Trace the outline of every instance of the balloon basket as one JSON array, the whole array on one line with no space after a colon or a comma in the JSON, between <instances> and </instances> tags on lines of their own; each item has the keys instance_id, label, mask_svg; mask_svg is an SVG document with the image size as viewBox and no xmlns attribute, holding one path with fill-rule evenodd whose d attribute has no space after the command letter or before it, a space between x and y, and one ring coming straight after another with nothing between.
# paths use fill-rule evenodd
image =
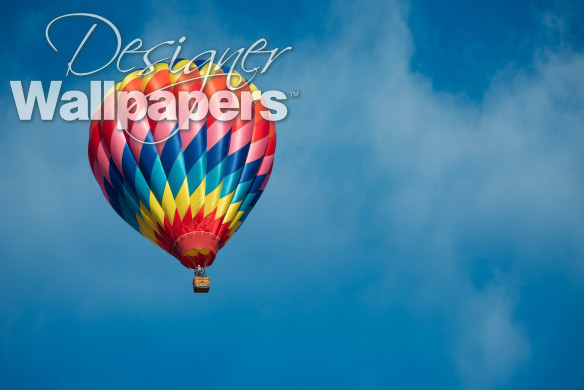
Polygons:
<instances>
[{"instance_id":1,"label":"balloon basket","mask_svg":"<svg viewBox=\"0 0 584 390\"><path fill-rule=\"evenodd\" d=\"M210 288L210 281L209 277L205 276L195 276L193 280L193 288L195 293L208 293Z\"/></svg>"}]
</instances>

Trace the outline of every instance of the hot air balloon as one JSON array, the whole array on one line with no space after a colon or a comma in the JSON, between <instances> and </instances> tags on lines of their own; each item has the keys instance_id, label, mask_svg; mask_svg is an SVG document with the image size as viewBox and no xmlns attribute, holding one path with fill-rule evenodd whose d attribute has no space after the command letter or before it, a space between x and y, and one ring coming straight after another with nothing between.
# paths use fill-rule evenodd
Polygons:
<instances>
[{"instance_id":1,"label":"hot air balloon","mask_svg":"<svg viewBox=\"0 0 584 390\"><path fill-rule=\"evenodd\" d=\"M214 261L218 252L230 239L245 220L265 189L272 171L276 142L275 122L266 119L260 114L266 111L259 91L235 72L231 74L212 63L203 63L180 60L170 69L169 64L156 63L149 72L137 71L127 75L103 100L99 117L95 115L90 125L88 155L91 169L106 199L117 214L139 233L176 258L187 268L195 270L193 285L195 292L207 292L210 286L206 270ZM187 128L181 130L178 120L156 120L147 115L138 120L128 120L127 129L119 130L119 111L112 113L116 106L105 104L118 92L140 91L147 96L155 91L170 91L178 98L181 91L201 91L210 99L217 91L232 90L227 83L243 85L233 91L239 98L246 92L253 96L248 119L240 112L233 120L219 120L208 113L200 120L190 121ZM236 73L238 81L232 82L231 77Z\"/></svg>"}]
</instances>

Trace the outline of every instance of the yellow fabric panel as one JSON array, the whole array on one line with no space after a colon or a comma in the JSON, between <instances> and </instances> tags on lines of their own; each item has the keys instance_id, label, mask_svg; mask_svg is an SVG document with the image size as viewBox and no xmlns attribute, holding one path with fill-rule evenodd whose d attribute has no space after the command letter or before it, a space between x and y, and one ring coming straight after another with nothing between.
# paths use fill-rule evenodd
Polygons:
<instances>
[{"instance_id":1,"label":"yellow fabric panel","mask_svg":"<svg viewBox=\"0 0 584 390\"><path fill-rule=\"evenodd\" d=\"M252 97L254 100L256 102L261 100L262 96L261 92L259 90L255 90L253 91L252 92Z\"/></svg>"},{"instance_id":2,"label":"yellow fabric panel","mask_svg":"<svg viewBox=\"0 0 584 390\"><path fill-rule=\"evenodd\" d=\"M205 195L204 197L206 182L206 178L203 178L203 180L196 190L193 193L190 197L191 211L193 217L198 214L205 201Z\"/></svg>"},{"instance_id":3,"label":"yellow fabric panel","mask_svg":"<svg viewBox=\"0 0 584 390\"><path fill-rule=\"evenodd\" d=\"M153 215L149 212L144 204L140 201L140 205L141 217L142 219L149 229L158 233L160 233L159 232L156 221Z\"/></svg>"},{"instance_id":4,"label":"yellow fabric panel","mask_svg":"<svg viewBox=\"0 0 584 390\"><path fill-rule=\"evenodd\" d=\"M162 208L158 202L152 191L151 190L150 195L149 204L151 213L154 217L157 222L162 226L164 226L164 212Z\"/></svg>"},{"instance_id":5,"label":"yellow fabric panel","mask_svg":"<svg viewBox=\"0 0 584 390\"><path fill-rule=\"evenodd\" d=\"M201 69L200 70L201 75L206 75L209 71L209 76L217 73L222 70L217 64L210 62L205 63Z\"/></svg>"},{"instance_id":6,"label":"yellow fabric panel","mask_svg":"<svg viewBox=\"0 0 584 390\"><path fill-rule=\"evenodd\" d=\"M206 217L216 209L219 198L221 191L222 186L222 182L218 187L209 194L205 196L204 205L204 216Z\"/></svg>"},{"instance_id":7,"label":"yellow fabric panel","mask_svg":"<svg viewBox=\"0 0 584 390\"><path fill-rule=\"evenodd\" d=\"M228 210L232 198L233 198L235 191L233 191L233 192L224 197L220 199L217 206L216 219L224 216Z\"/></svg>"},{"instance_id":8,"label":"yellow fabric panel","mask_svg":"<svg viewBox=\"0 0 584 390\"><path fill-rule=\"evenodd\" d=\"M139 225L139 230L142 235L147 238L158 246L158 244L155 235L154 235L151 227L142 219L138 213L135 213L137 221Z\"/></svg>"},{"instance_id":9,"label":"yellow fabric panel","mask_svg":"<svg viewBox=\"0 0 584 390\"><path fill-rule=\"evenodd\" d=\"M176 209L176 205L168 182L167 181L163 195L162 204L162 208L165 214L168 218L172 226L173 223Z\"/></svg>"},{"instance_id":10,"label":"yellow fabric panel","mask_svg":"<svg viewBox=\"0 0 584 390\"><path fill-rule=\"evenodd\" d=\"M155 236L148 231L143 229L142 230L141 224L139 227L138 225L141 234L146 238L153 242L158 246L158 244Z\"/></svg>"},{"instance_id":11,"label":"yellow fabric panel","mask_svg":"<svg viewBox=\"0 0 584 390\"><path fill-rule=\"evenodd\" d=\"M242 223L238 220L243 216L244 212L245 211L238 211L234 219L230 225L229 228L232 229L237 225L238 226Z\"/></svg>"},{"instance_id":12,"label":"yellow fabric panel","mask_svg":"<svg viewBox=\"0 0 584 390\"><path fill-rule=\"evenodd\" d=\"M223 223L231 222L234 218L242 203L242 201L240 201L234 204L230 204L227 212L223 221Z\"/></svg>"},{"instance_id":13,"label":"yellow fabric panel","mask_svg":"<svg viewBox=\"0 0 584 390\"><path fill-rule=\"evenodd\" d=\"M231 87L235 89L236 89L241 85L245 83L245 78L235 69L231 71L231 74L229 78L228 76L228 82Z\"/></svg>"},{"instance_id":14,"label":"yellow fabric panel","mask_svg":"<svg viewBox=\"0 0 584 390\"><path fill-rule=\"evenodd\" d=\"M157 241L155 237L153 236L148 235L140 226L140 233L145 237L152 242L157 246L160 247L160 246Z\"/></svg>"},{"instance_id":15,"label":"yellow fabric panel","mask_svg":"<svg viewBox=\"0 0 584 390\"><path fill-rule=\"evenodd\" d=\"M186 177L175 199L175 203L179 213L181 220L183 219L190 206L188 193L189 192L187 180Z\"/></svg>"},{"instance_id":16,"label":"yellow fabric panel","mask_svg":"<svg viewBox=\"0 0 584 390\"><path fill-rule=\"evenodd\" d=\"M193 249L185 253L185 256L197 256L198 254L207 255L210 253L210 249L198 248L197 249Z\"/></svg>"},{"instance_id":17,"label":"yellow fabric panel","mask_svg":"<svg viewBox=\"0 0 584 390\"><path fill-rule=\"evenodd\" d=\"M230 226L230 230L228 234L229 237L232 237L235 233L239 227L242 223L240 221L236 221Z\"/></svg>"}]
</instances>

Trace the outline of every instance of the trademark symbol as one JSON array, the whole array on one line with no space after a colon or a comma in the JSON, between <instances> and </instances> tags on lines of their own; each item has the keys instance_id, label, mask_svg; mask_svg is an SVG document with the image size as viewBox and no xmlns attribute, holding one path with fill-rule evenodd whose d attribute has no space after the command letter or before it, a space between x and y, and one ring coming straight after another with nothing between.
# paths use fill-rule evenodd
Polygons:
<instances>
[{"instance_id":1,"label":"trademark symbol","mask_svg":"<svg viewBox=\"0 0 584 390\"><path fill-rule=\"evenodd\" d=\"M296 98L297 96L298 98L300 94L299 91L290 91L290 96Z\"/></svg>"}]
</instances>

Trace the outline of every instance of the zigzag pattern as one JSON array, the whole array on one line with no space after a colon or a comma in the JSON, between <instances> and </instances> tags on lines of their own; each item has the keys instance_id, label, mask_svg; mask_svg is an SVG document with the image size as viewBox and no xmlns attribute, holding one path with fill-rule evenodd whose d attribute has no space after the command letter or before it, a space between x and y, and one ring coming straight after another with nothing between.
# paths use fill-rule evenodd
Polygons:
<instances>
[{"instance_id":1,"label":"zigzag pattern","mask_svg":"<svg viewBox=\"0 0 584 390\"><path fill-rule=\"evenodd\" d=\"M259 91L251 84L234 91L239 98L243 91L252 92L254 97L252 119L245 121L238 115L233 121L218 121L210 115L200 121L191 121L188 130L180 130L177 121L155 121L146 116L142 120L129 121L127 131L117 130L117 120L94 119L90 124L88 155L93 173L105 197L116 212L132 227L155 244L177 258L188 268L205 267L212 264L218 251L237 231L261 196L272 172L276 142L275 122L263 119L259 113L264 110ZM210 99L215 92L228 89L226 71L211 63L192 62L183 60L176 63L171 71L166 63L154 64L154 70L144 75L137 71L130 74L107 94L100 108L103 118L107 118L106 111L114 108L115 91L140 91L147 95L158 90L171 91L177 99L180 91L201 91Z\"/></svg>"}]
</instances>

